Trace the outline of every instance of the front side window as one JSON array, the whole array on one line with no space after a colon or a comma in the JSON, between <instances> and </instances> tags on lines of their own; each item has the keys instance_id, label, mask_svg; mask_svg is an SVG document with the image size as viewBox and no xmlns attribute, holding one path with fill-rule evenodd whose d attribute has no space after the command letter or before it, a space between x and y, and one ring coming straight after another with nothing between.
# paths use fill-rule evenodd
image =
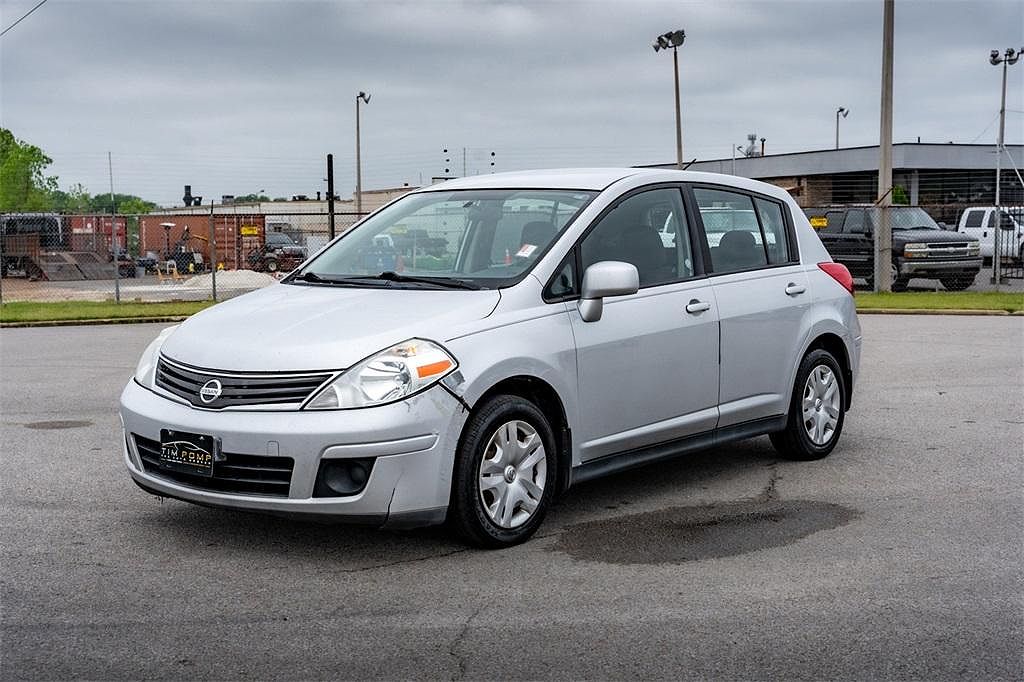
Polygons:
<instances>
[{"instance_id":1,"label":"front side window","mask_svg":"<svg viewBox=\"0 0 1024 682\"><path fill-rule=\"evenodd\" d=\"M424 286L433 281L440 285L463 284L470 288L493 288L512 284L528 271L578 213L598 193L590 191L509 189L505 190L467 190L411 194L376 213L351 231L286 281L326 284L372 283L373 279L386 281L387 286Z\"/></svg>"},{"instance_id":2,"label":"front side window","mask_svg":"<svg viewBox=\"0 0 1024 682\"><path fill-rule=\"evenodd\" d=\"M973 210L968 212L965 221L965 227L970 228L976 228L981 227L984 215L984 211L980 210Z\"/></svg>"},{"instance_id":3,"label":"front side window","mask_svg":"<svg viewBox=\"0 0 1024 682\"><path fill-rule=\"evenodd\" d=\"M750 196L722 190L695 187L694 193L701 216L711 256L713 271L717 273L735 272L768 265L768 256L753 202Z\"/></svg>"},{"instance_id":4,"label":"front side window","mask_svg":"<svg viewBox=\"0 0 1024 682\"><path fill-rule=\"evenodd\" d=\"M629 197L617 205L601 219L580 244L582 270L595 263L603 261L621 261L631 263L637 268L641 287L663 284L692 277L694 272L688 230L679 190L670 188L646 191Z\"/></svg>"}]
</instances>

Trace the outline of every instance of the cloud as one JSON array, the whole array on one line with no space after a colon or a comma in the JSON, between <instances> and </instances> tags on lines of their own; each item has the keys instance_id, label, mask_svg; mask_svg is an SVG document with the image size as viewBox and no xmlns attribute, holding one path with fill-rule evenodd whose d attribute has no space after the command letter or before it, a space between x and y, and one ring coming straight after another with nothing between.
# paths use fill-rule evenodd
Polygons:
<instances>
[{"instance_id":1,"label":"cloud","mask_svg":"<svg viewBox=\"0 0 1024 682\"><path fill-rule=\"evenodd\" d=\"M878 137L881 2L446 2L64 2L52 0L0 41L0 117L4 126L48 151L63 185L81 181L96 192L106 187L106 150L114 152L116 188L171 204L187 182L207 197L265 189L272 195L312 194L323 187L323 156L334 152L339 192L347 193L354 184L354 95L361 89L373 94L363 116L364 184L371 187L418 181L442 173L447 146L456 172L462 172L462 147L467 147L467 172L488 172L492 149L498 170L529 167L667 162L675 158L671 56L649 48L655 35L681 26L688 32L680 54L686 156L723 157L751 131L766 138L768 152L823 148L833 143L835 107L848 106L853 112L842 124L843 144L873 144ZM987 64L988 50L1018 44L1024 9L1018 2L901 2L896 5L895 140L972 141L987 127L998 107L999 70ZM1017 66L1011 79L1009 109L1023 110L1024 68ZM19 1L3 4L4 26L35 4ZM1021 142L1020 114L1008 114L1008 139ZM978 140L990 143L994 127Z\"/></svg>"}]
</instances>

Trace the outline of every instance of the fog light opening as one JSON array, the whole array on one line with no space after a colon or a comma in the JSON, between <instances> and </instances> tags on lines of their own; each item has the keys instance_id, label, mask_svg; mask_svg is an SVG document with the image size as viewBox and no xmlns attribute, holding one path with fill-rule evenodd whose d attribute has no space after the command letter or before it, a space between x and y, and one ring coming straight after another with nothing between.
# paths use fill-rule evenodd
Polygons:
<instances>
[{"instance_id":1,"label":"fog light opening","mask_svg":"<svg viewBox=\"0 0 1024 682\"><path fill-rule=\"evenodd\" d=\"M362 458L358 459L336 459L322 460L319 467L314 493L314 497L331 497L356 495L364 489L369 478L374 462L373 458Z\"/></svg>"}]
</instances>

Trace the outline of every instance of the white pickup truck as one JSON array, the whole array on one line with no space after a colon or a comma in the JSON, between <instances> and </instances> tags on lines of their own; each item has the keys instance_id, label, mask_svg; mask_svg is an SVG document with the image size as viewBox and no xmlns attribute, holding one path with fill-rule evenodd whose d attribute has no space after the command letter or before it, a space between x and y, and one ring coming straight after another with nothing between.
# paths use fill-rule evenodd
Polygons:
<instances>
[{"instance_id":1,"label":"white pickup truck","mask_svg":"<svg viewBox=\"0 0 1024 682\"><path fill-rule=\"evenodd\" d=\"M996 207L969 207L964 210L959 220L957 231L976 237L980 242L981 254L986 261L993 257L996 220ZM1024 207L1003 207L1001 214L1000 252L1003 259L1009 258L1013 260L1024 261Z\"/></svg>"}]
</instances>

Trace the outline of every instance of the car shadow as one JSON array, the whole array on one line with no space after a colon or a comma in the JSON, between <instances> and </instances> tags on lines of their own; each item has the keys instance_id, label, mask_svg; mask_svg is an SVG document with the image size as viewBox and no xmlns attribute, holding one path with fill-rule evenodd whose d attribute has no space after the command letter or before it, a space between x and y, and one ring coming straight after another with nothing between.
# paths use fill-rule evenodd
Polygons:
<instances>
[{"instance_id":1,"label":"car shadow","mask_svg":"<svg viewBox=\"0 0 1024 682\"><path fill-rule=\"evenodd\" d=\"M406 530L393 530L292 519L256 513L197 506L175 500L149 496L132 509L132 523L146 552L152 553L154 535L159 536L159 551L186 559L191 556L216 552L220 558L225 552L240 559L265 564L287 558L289 563L326 565L331 572L351 572L420 561L472 550L441 526ZM540 531L540 536L558 535L568 525L614 516L615 509L630 513L629 505L676 494L683 488L711 489L716 483L746 474L753 468L765 468L775 463L774 452L766 437L690 454L575 485L552 507Z\"/></svg>"}]
</instances>

